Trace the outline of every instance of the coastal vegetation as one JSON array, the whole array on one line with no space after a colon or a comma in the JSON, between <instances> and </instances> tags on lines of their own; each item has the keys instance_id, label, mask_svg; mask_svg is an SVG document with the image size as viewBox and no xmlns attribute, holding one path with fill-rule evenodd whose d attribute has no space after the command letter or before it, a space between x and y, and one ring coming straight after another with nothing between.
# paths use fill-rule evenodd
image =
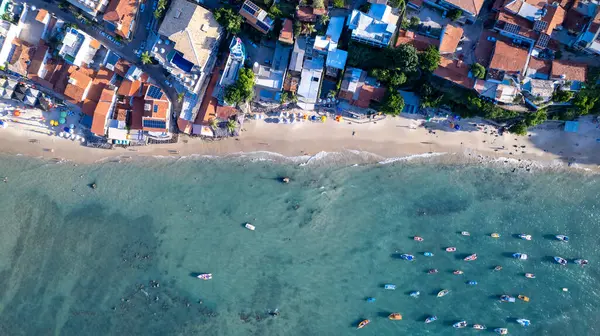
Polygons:
<instances>
[{"instance_id":1,"label":"coastal vegetation","mask_svg":"<svg viewBox=\"0 0 600 336\"><path fill-rule=\"evenodd\" d=\"M472 74L475 78L482 79L484 79L486 74L486 69L482 65L478 63L473 63L475 64L472 64L470 69Z\"/></svg>"},{"instance_id":2,"label":"coastal vegetation","mask_svg":"<svg viewBox=\"0 0 600 336\"><path fill-rule=\"evenodd\" d=\"M214 11L214 15L215 19L220 25L224 27L227 32L234 35L239 33L241 31L242 17L238 14L234 12L229 8L225 8L221 7Z\"/></svg>"},{"instance_id":3,"label":"coastal vegetation","mask_svg":"<svg viewBox=\"0 0 600 336\"><path fill-rule=\"evenodd\" d=\"M441 58L438 48L431 45L424 51L419 54L419 67L425 71L432 72L439 66Z\"/></svg>"},{"instance_id":4,"label":"coastal vegetation","mask_svg":"<svg viewBox=\"0 0 600 336\"><path fill-rule=\"evenodd\" d=\"M400 93L395 89L388 89L385 96L382 104L381 105L380 109L383 113L396 116L400 114L404 108L405 104L404 100Z\"/></svg>"},{"instance_id":5,"label":"coastal vegetation","mask_svg":"<svg viewBox=\"0 0 600 336\"><path fill-rule=\"evenodd\" d=\"M247 68L240 69L238 79L236 83L228 87L225 92L224 99L228 104L235 105L245 102L249 101L253 96L254 79L254 73L251 69Z\"/></svg>"},{"instance_id":6,"label":"coastal vegetation","mask_svg":"<svg viewBox=\"0 0 600 336\"><path fill-rule=\"evenodd\" d=\"M157 7L155 11L154 12L154 17L158 20L162 18L167 8L168 0L158 0Z\"/></svg>"}]
</instances>

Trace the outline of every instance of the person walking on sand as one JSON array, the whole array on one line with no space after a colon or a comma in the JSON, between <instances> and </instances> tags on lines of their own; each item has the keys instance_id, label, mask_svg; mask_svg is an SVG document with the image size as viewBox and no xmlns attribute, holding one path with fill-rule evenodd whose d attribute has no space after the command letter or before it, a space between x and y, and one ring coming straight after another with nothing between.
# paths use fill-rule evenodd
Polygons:
<instances>
[{"instance_id":1,"label":"person walking on sand","mask_svg":"<svg viewBox=\"0 0 600 336\"><path fill-rule=\"evenodd\" d=\"M355 135L355 131L353 129L352 134L353 137Z\"/></svg>"}]
</instances>

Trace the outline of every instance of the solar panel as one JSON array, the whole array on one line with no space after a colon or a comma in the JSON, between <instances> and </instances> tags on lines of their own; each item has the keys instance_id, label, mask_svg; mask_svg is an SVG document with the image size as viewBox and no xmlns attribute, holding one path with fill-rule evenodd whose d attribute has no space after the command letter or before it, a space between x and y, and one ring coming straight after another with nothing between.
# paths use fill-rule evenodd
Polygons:
<instances>
[{"instance_id":1,"label":"solar panel","mask_svg":"<svg viewBox=\"0 0 600 336\"><path fill-rule=\"evenodd\" d=\"M242 8L250 14L254 16L256 13L258 8L252 8L250 4L252 3L245 2Z\"/></svg>"},{"instance_id":2,"label":"solar panel","mask_svg":"<svg viewBox=\"0 0 600 336\"><path fill-rule=\"evenodd\" d=\"M155 99L161 99L163 94L163 92L158 87L154 86L150 86L147 92L147 96L148 96Z\"/></svg>"},{"instance_id":3,"label":"solar panel","mask_svg":"<svg viewBox=\"0 0 600 336\"><path fill-rule=\"evenodd\" d=\"M143 121L143 127L148 128L154 128L165 129L166 127L166 123L165 121L155 120L148 120L148 119Z\"/></svg>"},{"instance_id":4,"label":"solar panel","mask_svg":"<svg viewBox=\"0 0 600 336\"><path fill-rule=\"evenodd\" d=\"M515 33L515 34L519 32L520 28L520 27L514 24L509 23L505 23L504 30L511 33Z\"/></svg>"},{"instance_id":5,"label":"solar panel","mask_svg":"<svg viewBox=\"0 0 600 336\"><path fill-rule=\"evenodd\" d=\"M537 45L541 47L547 47L548 44L550 40L550 36L546 34L541 34L537 42Z\"/></svg>"},{"instance_id":6,"label":"solar panel","mask_svg":"<svg viewBox=\"0 0 600 336\"><path fill-rule=\"evenodd\" d=\"M155 114L156 113L158 112L158 105L154 105L154 106L153 110Z\"/></svg>"},{"instance_id":7,"label":"solar panel","mask_svg":"<svg viewBox=\"0 0 600 336\"><path fill-rule=\"evenodd\" d=\"M546 29L548 25L548 23L544 21L538 20L536 21L535 21L533 29L537 31L542 31Z\"/></svg>"},{"instance_id":8,"label":"solar panel","mask_svg":"<svg viewBox=\"0 0 600 336\"><path fill-rule=\"evenodd\" d=\"M266 31L269 31L270 30L270 26L269 26L264 23L260 21L257 21L256 23L258 27Z\"/></svg>"}]
</instances>

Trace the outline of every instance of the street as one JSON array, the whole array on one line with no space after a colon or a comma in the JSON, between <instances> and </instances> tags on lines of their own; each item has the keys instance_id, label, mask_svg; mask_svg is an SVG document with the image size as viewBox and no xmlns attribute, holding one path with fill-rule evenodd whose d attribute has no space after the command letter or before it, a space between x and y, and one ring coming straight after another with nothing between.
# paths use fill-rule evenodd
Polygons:
<instances>
[{"instance_id":1,"label":"street","mask_svg":"<svg viewBox=\"0 0 600 336\"><path fill-rule=\"evenodd\" d=\"M56 17L66 22L76 24L80 30L101 42L105 46L119 55L124 59L137 66L150 76L157 84L166 93L172 104L173 115L177 117L181 109L181 103L179 103L177 98L178 94L174 88L166 85L167 75L166 77L164 68L158 64L153 65L149 64L146 65L142 64L140 58L135 54L135 50L139 48L141 44L145 42L150 32L146 28L147 23L154 18L151 8L152 1L157 0L149 0L143 13L138 11L137 20L135 30L132 34L133 39L130 41L123 41L122 45L117 45L101 34L99 30L95 29L92 25L85 25L78 21L70 11L60 9L57 2L47 2L43 0L16 0L17 2L24 3L45 9ZM97 28L102 29L101 25Z\"/></svg>"}]
</instances>

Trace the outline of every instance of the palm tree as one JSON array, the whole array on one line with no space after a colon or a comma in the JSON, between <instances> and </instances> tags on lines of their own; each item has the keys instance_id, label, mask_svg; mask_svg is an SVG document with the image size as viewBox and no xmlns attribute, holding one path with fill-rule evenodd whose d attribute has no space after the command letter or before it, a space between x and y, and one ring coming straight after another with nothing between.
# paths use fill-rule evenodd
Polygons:
<instances>
[{"instance_id":1,"label":"palm tree","mask_svg":"<svg viewBox=\"0 0 600 336\"><path fill-rule=\"evenodd\" d=\"M218 120L215 118L211 118L209 122L210 127L213 127L211 128L216 129L218 126Z\"/></svg>"},{"instance_id":2,"label":"palm tree","mask_svg":"<svg viewBox=\"0 0 600 336\"><path fill-rule=\"evenodd\" d=\"M314 25L312 24L304 24L302 27L302 33L305 35L310 35L316 32L316 29Z\"/></svg>"},{"instance_id":3,"label":"palm tree","mask_svg":"<svg viewBox=\"0 0 600 336\"><path fill-rule=\"evenodd\" d=\"M237 122L235 120L229 119L227 123L227 129L231 135L233 133L237 127Z\"/></svg>"},{"instance_id":4,"label":"palm tree","mask_svg":"<svg viewBox=\"0 0 600 336\"><path fill-rule=\"evenodd\" d=\"M152 63L152 61L151 56L150 56L148 51L145 51L145 52L141 54L141 60L143 64L147 64Z\"/></svg>"}]
</instances>

